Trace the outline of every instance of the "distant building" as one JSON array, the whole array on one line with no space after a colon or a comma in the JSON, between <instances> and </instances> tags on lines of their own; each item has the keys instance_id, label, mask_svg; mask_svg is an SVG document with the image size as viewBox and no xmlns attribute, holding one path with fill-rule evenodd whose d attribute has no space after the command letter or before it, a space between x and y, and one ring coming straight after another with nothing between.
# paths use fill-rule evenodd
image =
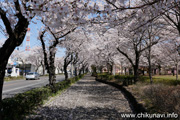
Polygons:
<instances>
[{"instance_id":1,"label":"distant building","mask_svg":"<svg viewBox=\"0 0 180 120\"><path fill-rule=\"evenodd\" d=\"M20 62L14 62L10 59L9 58L8 63L6 67L6 76L10 76L15 77L22 75L24 75L29 72L35 72L35 66L31 64L23 64Z\"/></svg>"}]
</instances>

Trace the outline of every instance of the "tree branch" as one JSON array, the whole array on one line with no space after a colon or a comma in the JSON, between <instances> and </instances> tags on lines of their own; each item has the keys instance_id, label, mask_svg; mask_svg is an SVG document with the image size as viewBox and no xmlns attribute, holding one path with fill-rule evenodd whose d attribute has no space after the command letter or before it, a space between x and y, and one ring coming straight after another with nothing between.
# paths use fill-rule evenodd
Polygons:
<instances>
[{"instance_id":1,"label":"tree branch","mask_svg":"<svg viewBox=\"0 0 180 120\"><path fill-rule=\"evenodd\" d=\"M46 31L45 29L41 34L40 36L40 40L42 45L44 57L44 63L46 67L46 68L48 71L49 74L49 64L47 60L47 56L45 44L43 38Z\"/></svg>"},{"instance_id":2,"label":"tree branch","mask_svg":"<svg viewBox=\"0 0 180 120\"><path fill-rule=\"evenodd\" d=\"M139 51L139 53L140 53L149 48L158 43L158 41L154 41L156 42L151 42L153 43L144 48Z\"/></svg>"},{"instance_id":3,"label":"tree branch","mask_svg":"<svg viewBox=\"0 0 180 120\"><path fill-rule=\"evenodd\" d=\"M127 58L132 65L133 67L134 65L134 64L131 58L124 52L118 48L117 49L118 51Z\"/></svg>"},{"instance_id":4,"label":"tree branch","mask_svg":"<svg viewBox=\"0 0 180 120\"><path fill-rule=\"evenodd\" d=\"M6 12L0 7L0 15L3 22L6 28L6 30L9 35L13 35L13 31L11 27L11 24L6 16Z\"/></svg>"}]
</instances>

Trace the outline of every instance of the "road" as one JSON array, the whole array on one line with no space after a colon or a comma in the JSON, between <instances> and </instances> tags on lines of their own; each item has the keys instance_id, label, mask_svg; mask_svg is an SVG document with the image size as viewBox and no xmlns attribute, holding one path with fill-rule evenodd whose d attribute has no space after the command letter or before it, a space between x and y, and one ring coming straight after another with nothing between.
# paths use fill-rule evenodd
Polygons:
<instances>
[{"instance_id":1,"label":"road","mask_svg":"<svg viewBox=\"0 0 180 120\"><path fill-rule=\"evenodd\" d=\"M43 76L42 78L41 76L39 80L18 80L6 82L4 82L3 90L3 94L2 96L3 100L5 98L12 97L16 94L18 93L22 93L28 90L35 88L44 86L48 84L49 83L48 78L48 76ZM57 75L56 77L57 82L59 81L63 81L65 77L63 76L65 75Z\"/></svg>"}]
</instances>

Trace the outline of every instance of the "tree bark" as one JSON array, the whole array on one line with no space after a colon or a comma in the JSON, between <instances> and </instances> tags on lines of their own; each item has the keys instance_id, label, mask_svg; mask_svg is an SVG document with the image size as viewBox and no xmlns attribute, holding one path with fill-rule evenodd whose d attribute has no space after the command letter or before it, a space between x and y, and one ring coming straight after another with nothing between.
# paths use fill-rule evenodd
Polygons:
<instances>
[{"instance_id":1,"label":"tree bark","mask_svg":"<svg viewBox=\"0 0 180 120\"><path fill-rule=\"evenodd\" d=\"M55 69L55 64L54 66L55 60L55 56L56 52L52 49L54 49L54 47L50 47L50 52L49 61L50 59L49 68L49 81L50 85L54 87L54 84L56 80Z\"/></svg>"},{"instance_id":2,"label":"tree bark","mask_svg":"<svg viewBox=\"0 0 180 120\"><path fill-rule=\"evenodd\" d=\"M149 68L148 66L149 71L149 75L150 83L151 85L153 83L152 76L152 72L151 59L151 47L149 47L148 52L148 58L147 56L148 60ZM151 39L150 42L151 44Z\"/></svg>"},{"instance_id":3,"label":"tree bark","mask_svg":"<svg viewBox=\"0 0 180 120\"><path fill-rule=\"evenodd\" d=\"M127 75L127 70L125 66L125 75Z\"/></svg>"},{"instance_id":4,"label":"tree bark","mask_svg":"<svg viewBox=\"0 0 180 120\"><path fill-rule=\"evenodd\" d=\"M136 54L135 58L136 56L135 60L135 64L133 65L134 73L134 82L135 84L138 80L139 74L138 67L139 69L139 58L140 56L138 52L136 50L135 54Z\"/></svg>"},{"instance_id":5,"label":"tree bark","mask_svg":"<svg viewBox=\"0 0 180 120\"><path fill-rule=\"evenodd\" d=\"M136 46L135 49L135 65L132 60L128 55L128 54L125 53L118 48L116 49L127 58L131 64L133 68L134 74L134 83L136 83L138 79L139 74L138 76L139 73L138 72L139 62L140 54L141 52L137 50ZM130 72L130 71L129 70L129 72Z\"/></svg>"},{"instance_id":6,"label":"tree bark","mask_svg":"<svg viewBox=\"0 0 180 120\"><path fill-rule=\"evenodd\" d=\"M64 64L64 70L65 80L69 79L68 78L67 66L68 65Z\"/></svg>"},{"instance_id":7,"label":"tree bark","mask_svg":"<svg viewBox=\"0 0 180 120\"><path fill-rule=\"evenodd\" d=\"M68 79L68 72L67 72L67 68L69 64L72 62L73 59L73 56L72 53L68 53L65 59L64 59L64 75L65 75L65 80L67 80ZM70 59L68 60L68 58ZM69 57L70 57L70 58Z\"/></svg>"},{"instance_id":8,"label":"tree bark","mask_svg":"<svg viewBox=\"0 0 180 120\"><path fill-rule=\"evenodd\" d=\"M77 67L75 65L75 76L77 76Z\"/></svg>"},{"instance_id":9,"label":"tree bark","mask_svg":"<svg viewBox=\"0 0 180 120\"><path fill-rule=\"evenodd\" d=\"M174 68L171 70L174 77L175 74L175 72Z\"/></svg>"},{"instance_id":10,"label":"tree bark","mask_svg":"<svg viewBox=\"0 0 180 120\"><path fill-rule=\"evenodd\" d=\"M67 61L67 59L70 55L69 53L64 60L64 67L63 65L64 70L65 80L69 79L68 78L68 73L67 68L71 61Z\"/></svg>"},{"instance_id":11,"label":"tree bark","mask_svg":"<svg viewBox=\"0 0 180 120\"><path fill-rule=\"evenodd\" d=\"M82 67L79 71L79 75L83 74L82 73Z\"/></svg>"},{"instance_id":12,"label":"tree bark","mask_svg":"<svg viewBox=\"0 0 180 120\"><path fill-rule=\"evenodd\" d=\"M134 73L134 83L136 83L138 79L138 75L139 77L138 72L138 65L134 65L133 67Z\"/></svg>"},{"instance_id":13,"label":"tree bark","mask_svg":"<svg viewBox=\"0 0 180 120\"><path fill-rule=\"evenodd\" d=\"M4 81L5 71L8 60L3 61L5 62L0 63L0 120L4 119L1 117L3 117L2 114L2 109L3 111L2 107L3 109L2 100L2 94Z\"/></svg>"},{"instance_id":14,"label":"tree bark","mask_svg":"<svg viewBox=\"0 0 180 120\"><path fill-rule=\"evenodd\" d=\"M16 25L14 30L12 30L11 25L7 17L6 18L6 14L1 8L0 13L0 15L6 27L6 29L9 35L9 38L8 38L0 49L0 56L1 54L0 61L0 120L2 120L2 94L4 79L6 67L8 60L10 56L16 47L20 45L23 41L27 30L27 28L29 24L28 20L22 16L20 12L19 11L18 18L19 20ZM16 7L20 6L19 5L18 1L16 1Z\"/></svg>"},{"instance_id":15,"label":"tree bark","mask_svg":"<svg viewBox=\"0 0 180 120\"><path fill-rule=\"evenodd\" d=\"M49 75L49 85L52 86L52 90L54 90L54 84L56 80L55 69L55 64L54 66L55 60L55 58L56 50L55 50L58 43L58 42L55 41L49 48L49 54L50 54L49 58L46 52L46 48L45 43L43 39L44 35L46 31L45 29L40 36L40 40L42 45L44 57L44 64L46 67L47 71ZM49 60L50 62L47 61Z\"/></svg>"},{"instance_id":16,"label":"tree bark","mask_svg":"<svg viewBox=\"0 0 180 120\"><path fill-rule=\"evenodd\" d=\"M176 65L176 80L178 80L178 62Z\"/></svg>"},{"instance_id":17,"label":"tree bark","mask_svg":"<svg viewBox=\"0 0 180 120\"><path fill-rule=\"evenodd\" d=\"M161 75L161 65L159 63L158 68L159 75Z\"/></svg>"}]
</instances>

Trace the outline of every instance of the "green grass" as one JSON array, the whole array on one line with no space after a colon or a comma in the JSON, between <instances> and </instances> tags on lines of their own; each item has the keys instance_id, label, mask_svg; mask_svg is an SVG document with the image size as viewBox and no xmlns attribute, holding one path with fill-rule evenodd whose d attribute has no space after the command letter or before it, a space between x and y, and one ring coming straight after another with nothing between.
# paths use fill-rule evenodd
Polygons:
<instances>
[{"instance_id":1,"label":"green grass","mask_svg":"<svg viewBox=\"0 0 180 120\"><path fill-rule=\"evenodd\" d=\"M151 85L150 83L149 76L140 76L138 82L137 82L134 84L129 84L125 87L128 91L132 93L133 97L134 95L139 104L142 104L146 109L148 113L153 113L151 114L158 113L170 113L174 112L178 114L180 114L180 104L176 101L180 101L180 80L176 80L176 76L170 75L155 75L157 76L153 76L153 84ZM103 73L105 74L98 74L97 78L104 80L108 80L117 84L121 84L122 85L123 80L127 80L128 77L129 79L133 78L133 76L117 75L113 76L113 80L111 80L112 75L110 75Z\"/></svg>"},{"instance_id":2,"label":"green grass","mask_svg":"<svg viewBox=\"0 0 180 120\"><path fill-rule=\"evenodd\" d=\"M155 84L160 84L158 83L168 85L172 85L177 86L175 85L180 85L180 80L176 80L176 76L168 75L157 75L152 77L154 85ZM140 78L140 82L149 83L150 83L150 80L148 76L141 76ZM179 77L180 79L180 76L178 76Z\"/></svg>"},{"instance_id":3,"label":"green grass","mask_svg":"<svg viewBox=\"0 0 180 120\"><path fill-rule=\"evenodd\" d=\"M173 80L171 79L176 80L176 76L170 75L155 75L157 76L153 76L153 78L166 79L170 79ZM180 78L180 75L177 77Z\"/></svg>"},{"instance_id":4,"label":"green grass","mask_svg":"<svg viewBox=\"0 0 180 120\"><path fill-rule=\"evenodd\" d=\"M173 86L180 85L180 79L178 80L176 80L176 76L170 75L155 75L157 76L153 76L153 84L160 84L169 85ZM133 75L111 75L107 73L103 73L101 74L97 74L97 78L99 79L111 81L112 80L116 81L115 82L120 84L121 83L124 81L131 80L133 79ZM140 76L139 79L138 83L139 82L146 84L150 84L150 81L149 76ZM178 77L180 78L180 74Z\"/></svg>"},{"instance_id":5,"label":"green grass","mask_svg":"<svg viewBox=\"0 0 180 120\"><path fill-rule=\"evenodd\" d=\"M5 76L4 81L9 81L18 80L25 79L25 77L23 76L19 76L17 77L6 77Z\"/></svg>"}]
</instances>

